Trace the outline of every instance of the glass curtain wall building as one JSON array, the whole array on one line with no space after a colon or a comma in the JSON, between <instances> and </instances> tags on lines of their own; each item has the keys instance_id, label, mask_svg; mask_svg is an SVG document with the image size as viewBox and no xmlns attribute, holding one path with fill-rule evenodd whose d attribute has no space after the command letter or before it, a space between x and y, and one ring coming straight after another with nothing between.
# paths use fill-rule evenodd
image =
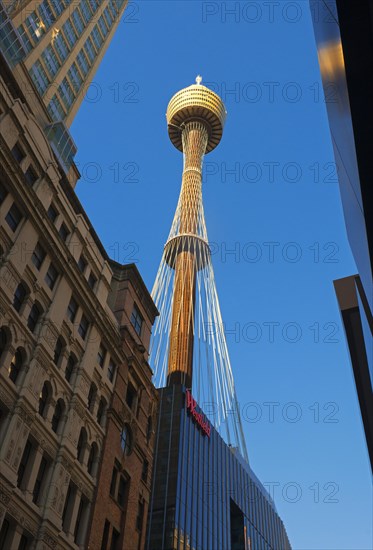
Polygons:
<instances>
[{"instance_id":1,"label":"glass curtain wall building","mask_svg":"<svg viewBox=\"0 0 373 550\"><path fill-rule=\"evenodd\" d=\"M154 480L149 508L147 550L206 550L210 549L239 550L290 550L291 546L282 521L270 496L236 448L228 446L210 423L196 403L190 404L191 394L181 384L159 389L160 405L155 450Z\"/></svg>"},{"instance_id":2,"label":"glass curtain wall building","mask_svg":"<svg viewBox=\"0 0 373 550\"><path fill-rule=\"evenodd\" d=\"M64 121L66 125L70 126L117 27L127 4L127 0L82 0L75 2L68 0L44 0L35 2L6 2L2 4L0 22L0 39L4 50L13 63L22 60L53 121ZM100 93L96 86L92 94Z\"/></svg>"}]
</instances>

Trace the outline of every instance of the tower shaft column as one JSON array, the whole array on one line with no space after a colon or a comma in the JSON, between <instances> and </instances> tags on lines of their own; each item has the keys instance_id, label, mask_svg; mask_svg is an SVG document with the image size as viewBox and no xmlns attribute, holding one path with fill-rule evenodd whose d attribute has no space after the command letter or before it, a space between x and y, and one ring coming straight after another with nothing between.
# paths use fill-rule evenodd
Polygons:
<instances>
[{"instance_id":1,"label":"tower shaft column","mask_svg":"<svg viewBox=\"0 0 373 550\"><path fill-rule=\"evenodd\" d=\"M178 254L175 265L175 283L173 299L169 354L168 361L168 383L181 383L191 388L192 382L193 350L194 332L194 306L195 302L197 263L196 248L193 242L193 237L198 237L198 227L202 214L202 164L208 141L208 132L206 126L201 122L193 121L186 124L182 131L182 141L184 157L184 166L180 199L180 223L179 232L185 240L185 245Z\"/></svg>"}]
</instances>

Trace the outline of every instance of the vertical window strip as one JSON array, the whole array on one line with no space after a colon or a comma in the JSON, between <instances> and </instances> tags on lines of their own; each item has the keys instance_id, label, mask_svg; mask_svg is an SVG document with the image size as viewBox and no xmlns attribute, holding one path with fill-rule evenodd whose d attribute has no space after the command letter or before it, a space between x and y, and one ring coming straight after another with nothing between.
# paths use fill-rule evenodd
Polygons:
<instances>
[{"instance_id":1,"label":"vertical window strip","mask_svg":"<svg viewBox=\"0 0 373 550\"><path fill-rule=\"evenodd\" d=\"M57 37L55 39L53 44L62 64L68 56L69 52L69 49L65 40L61 33L59 33Z\"/></svg>"},{"instance_id":2,"label":"vertical window strip","mask_svg":"<svg viewBox=\"0 0 373 550\"><path fill-rule=\"evenodd\" d=\"M55 76L60 68L60 63L53 49L50 45L48 45L42 54L42 58L43 62L52 78Z\"/></svg>"},{"instance_id":3,"label":"vertical window strip","mask_svg":"<svg viewBox=\"0 0 373 550\"><path fill-rule=\"evenodd\" d=\"M39 60L38 59L30 69L30 74L33 81L40 94L43 95L47 89L50 83L47 75L44 69Z\"/></svg>"},{"instance_id":4,"label":"vertical window strip","mask_svg":"<svg viewBox=\"0 0 373 550\"><path fill-rule=\"evenodd\" d=\"M85 54L86 53L90 63L92 65L96 56L96 53L93 46L92 41L90 37L89 36L84 45Z\"/></svg>"},{"instance_id":5,"label":"vertical window strip","mask_svg":"<svg viewBox=\"0 0 373 550\"><path fill-rule=\"evenodd\" d=\"M73 47L77 40L77 36L75 31L70 21L71 20L67 20L64 25L63 24L62 30L67 41L71 48Z\"/></svg>"},{"instance_id":6,"label":"vertical window strip","mask_svg":"<svg viewBox=\"0 0 373 550\"><path fill-rule=\"evenodd\" d=\"M65 77L58 88L58 91L61 98L68 112L75 99L75 97L71 87L66 77Z\"/></svg>"},{"instance_id":7,"label":"vertical window strip","mask_svg":"<svg viewBox=\"0 0 373 550\"><path fill-rule=\"evenodd\" d=\"M78 93L83 83L83 80L81 76L75 63L75 61L71 66L67 74L68 74L69 79L73 87L75 92Z\"/></svg>"},{"instance_id":8,"label":"vertical window strip","mask_svg":"<svg viewBox=\"0 0 373 550\"><path fill-rule=\"evenodd\" d=\"M59 121L64 119L65 117L65 113L59 100L56 94L54 94L54 95L49 103L47 108L49 113L54 121Z\"/></svg>"},{"instance_id":9,"label":"vertical window strip","mask_svg":"<svg viewBox=\"0 0 373 550\"><path fill-rule=\"evenodd\" d=\"M106 7L104 11L104 15L108 29L109 27L109 30L112 25L113 21L112 16L110 12L108 7Z\"/></svg>"},{"instance_id":10,"label":"vertical window strip","mask_svg":"<svg viewBox=\"0 0 373 550\"><path fill-rule=\"evenodd\" d=\"M18 31L23 45L27 53L28 53L32 50L33 46L33 45L27 32L23 24L18 27Z\"/></svg>"},{"instance_id":11,"label":"vertical window strip","mask_svg":"<svg viewBox=\"0 0 373 550\"><path fill-rule=\"evenodd\" d=\"M108 5L109 9L114 20L118 17L119 13L118 8L116 4L115 0L110 0L109 4Z\"/></svg>"},{"instance_id":12,"label":"vertical window strip","mask_svg":"<svg viewBox=\"0 0 373 550\"><path fill-rule=\"evenodd\" d=\"M73 23L79 37L82 33L83 33L85 25L79 11L78 12L78 8L76 8L72 14L71 17Z\"/></svg>"},{"instance_id":13,"label":"vertical window strip","mask_svg":"<svg viewBox=\"0 0 373 550\"><path fill-rule=\"evenodd\" d=\"M88 74L89 70L89 65L86 57L83 51L81 50L78 54L76 58L76 61L80 70L84 77Z\"/></svg>"},{"instance_id":14,"label":"vertical window strip","mask_svg":"<svg viewBox=\"0 0 373 550\"><path fill-rule=\"evenodd\" d=\"M46 29L49 29L52 24L55 20L55 17L53 13L49 4L48 0L43 0L43 2L39 5L38 10L39 15L41 20L45 26Z\"/></svg>"},{"instance_id":15,"label":"vertical window strip","mask_svg":"<svg viewBox=\"0 0 373 550\"><path fill-rule=\"evenodd\" d=\"M64 2L63 2L60 0L50 0L50 3L53 10L56 16L59 17L64 10L65 9Z\"/></svg>"},{"instance_id":16,"label":"vertical window strip","mask_svg":"<svg viewBox=\"0 0 373 550\"><path fill-rule=\"evenodd\" d=\"M80 10L86 25L87 25L90 20L92 17L92 13L90 8L87 2L87 0L82 0L80 3Z\"/></svg>"},{"instance_id":17,"label":"vertical window strip","mask_svg":"<svg viewBox=\"0 0 373 550\"><path fill-rule=\"evenodd\" d=\"M104 17L101 15L98 21L98 23L101 33L103 37L104 39L108 33L108 29L105 22Z\"/></svg>"},{"instance_id":18,"label":"vertical window strip","mask_svg":"<svg viewBox=\"0 0 373 550\"><path fill-rule=\"evenodd\" d=\"M99 51L103 42L103 39L98 29L97 24L96 24L92 31L91 36L93 42L97 50L98 51Z\"/></svg>"},{"instance_id":19,"label":"vertical window strip","mask_svg":"<svg viewBox=\"0 0 373 550\"><path fill-rule=\"evenodd\" d=\"M30 35L34 42L38 42L38 41L41 37L44 31L44 25L40 20L38 16L34 10L26 19L26 28L27 28Z\"/></svg>"}]
</instances>

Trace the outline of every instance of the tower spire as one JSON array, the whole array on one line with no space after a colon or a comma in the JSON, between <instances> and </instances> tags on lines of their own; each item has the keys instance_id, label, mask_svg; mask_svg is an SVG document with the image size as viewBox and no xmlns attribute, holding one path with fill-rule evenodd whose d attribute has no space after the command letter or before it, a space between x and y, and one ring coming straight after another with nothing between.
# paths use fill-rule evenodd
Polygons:
<instances>
[{"instance_id":1,"label":"tower spire","mask_svg":"<svg viewBox=\"0 0 373 550\"><path fill-rule=\"evenodd\" d=\"M247 458L239 411L217 295L204 216L202 196L202 169L204 155L212 151L220 143L227 111L219 96L201 84L202 76L197 76L196 83L177 92L169 102L166 115L170 140L178 150L183 152L184 162L180 195L169 237L164 248L164 252L152 293L160 314L154 329L151 353L151 362L156 374L156 384L181 384L193 390L200 404L202 400L209 403L210 413L206 412L215 427L223 426L229 443L239 447L243 456Z\"/></svg>"}]
</instances>

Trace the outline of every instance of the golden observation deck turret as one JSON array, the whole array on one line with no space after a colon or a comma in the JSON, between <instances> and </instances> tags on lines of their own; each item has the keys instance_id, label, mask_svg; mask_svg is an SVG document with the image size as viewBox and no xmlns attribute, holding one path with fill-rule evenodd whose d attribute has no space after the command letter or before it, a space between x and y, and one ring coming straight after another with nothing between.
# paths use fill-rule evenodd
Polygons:
<instances>
[{"instance_id":1,"label":"golden observation deck turret","mask_svg":"<svg viewBox=\"0 0 373 550\"><path fill-rule=\"evenodd\" d=\"M180 384L192 390L198 403L208 403L209 412L205 411L211 423L233 448L238 448L242 456L247 459L247 454L230 362L216 288L204 215L202 196L202 169L204 155L215 149L221 140L226 116L225 106L218 95L201 84L202 78L198 75L196 83L177 92L169 102L166 115L170 140L177 149L183 152L183 168L181 189L175 214L154 285L152 295L160 314L155 323L152 338L150 362L154 372L154 384L159 387Z\"/></svg>"},{"instance_id":2,"label":"golden observation deck turret","mask_svg":"<svg viewBox=\"0 0 373 550\"><path fill-rule=\"evenodd\" d=\"M205 267L210 255L204 222L202 198L202 169L203 157L217 146L221 140L226 114L224 104L217 94L201 84L202 77L198 76L195 84L183 89L175 94L169 103L166 114L170 139L176 148L184 153L184 165L179 203L179 221L177 233L167 241L165 248L165 257L168 264L175 269L175 280L168 362L168 383L182 383L190 388L192 384L195 294L196 272Z\"/></svg>"}]
</instances>

